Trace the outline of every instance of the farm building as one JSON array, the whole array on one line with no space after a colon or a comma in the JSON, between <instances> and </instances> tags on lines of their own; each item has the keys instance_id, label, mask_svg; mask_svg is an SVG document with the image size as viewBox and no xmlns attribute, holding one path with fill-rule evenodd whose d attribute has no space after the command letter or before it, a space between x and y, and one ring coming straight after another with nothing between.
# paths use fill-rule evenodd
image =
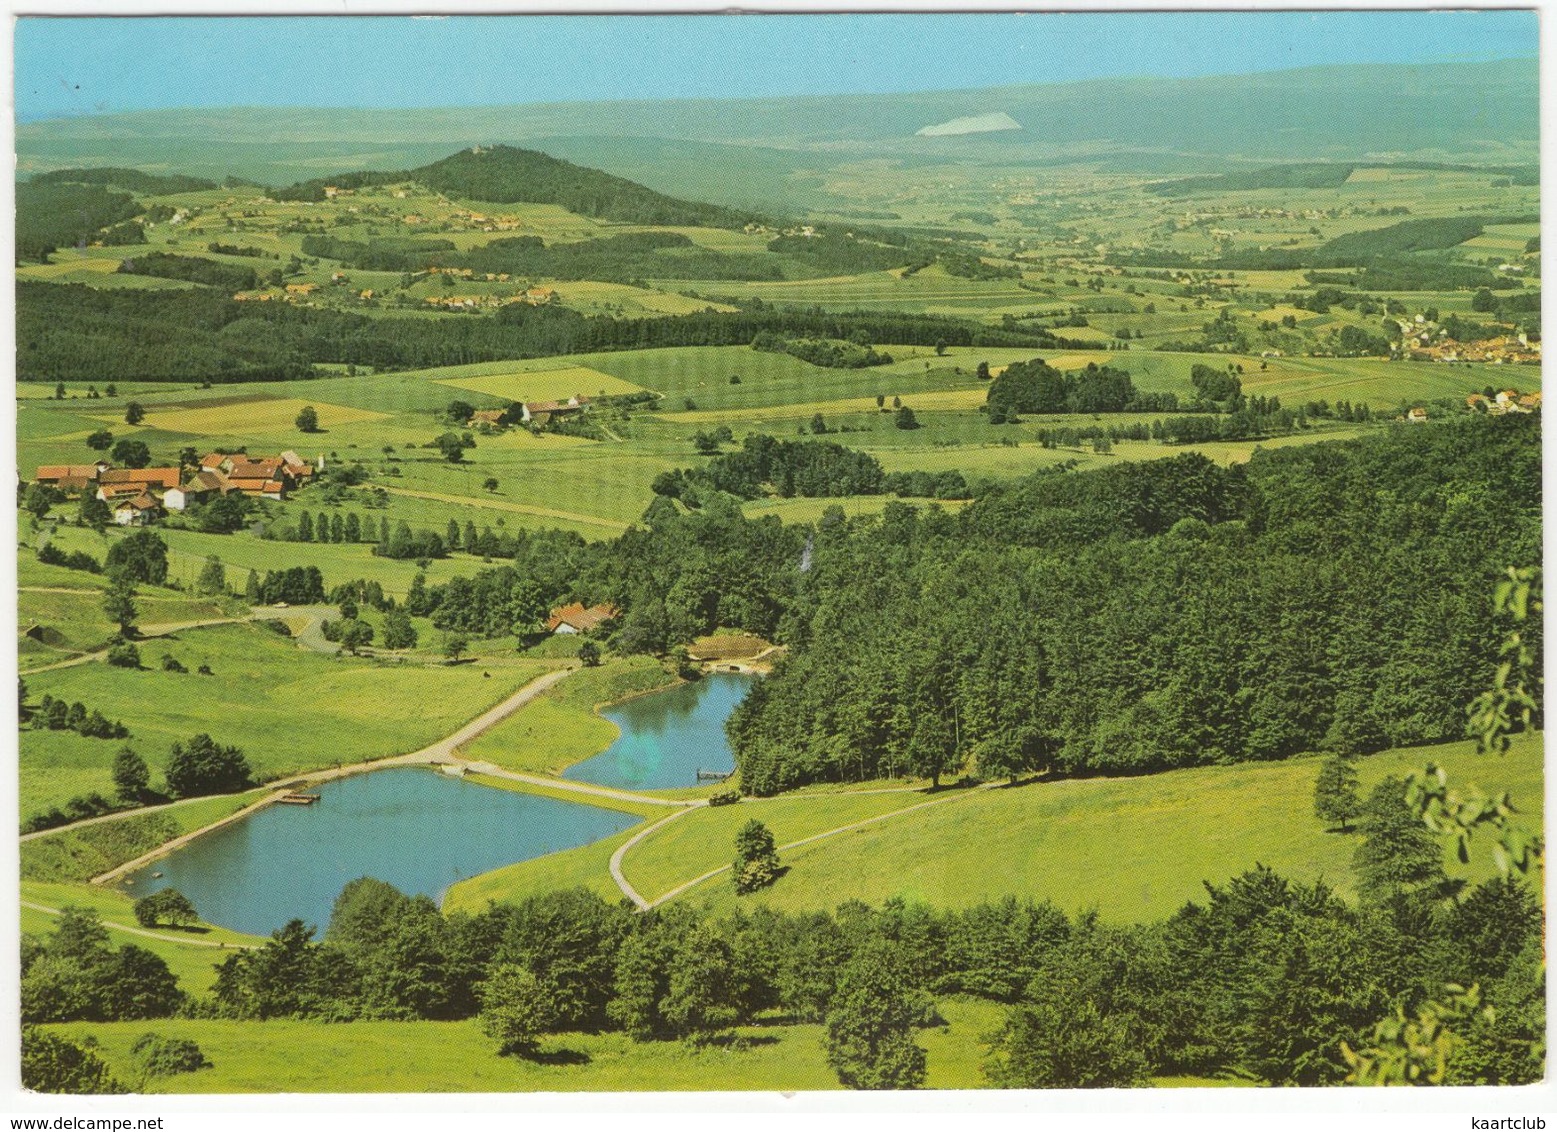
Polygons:
<instances>
[{"instance_id":1,"label":"farm building","mask_svg":"<svg viewBox=\"0 0 1557 1132\"><path fill-rule=\"evenodd\" d=\"M588 410L589 398L581 395L574 395L566 401L544 401L523 403L521 410L521 421L525 423L544 423L553 417L568 415Z\"/></svg>"},{"instance_id":2,"label":"farm building","mask_svg":"<svg viewBox=\"0 0 1557 1132\"><path fill-rule=\"evenodd\" d=\"M496 409L489 410L477 410L472 414L471 423L479 425L483 424L496 427L502 424L506 410Z\"/></svg>"},{"instance_id":3,"label":"farm building","mask_svg":"<svg viewBox=\"0 0 1557 1132\"><path fill-rule=\"evenodd\" d=\"M548 632L561 635L585 633L618 616L619 610L614 605L607 603L587 608L576 602L552 610L545 625Z\"/></svg>"},{"instance_id":4,"label":"farm building","mask_svg":"<svg viewBox=\"0 0 1557 1132\"><path fill-rule=\"evenodd\" d=\"M96 482L99 476L110 469L111 465L105 462L100 461L94 464L81 465L43 466L38 467L35 478L37 483L58 486L61 480L70 479L80 479L89 482Z\"/></svg>"},{"instance_id":5,"label":"farm building","mask_svg":"<svg viewBox=\"0 0 1557 1132\"><path fill-rule=\"evenodd\" d=\"M175 467L152 467L136 469L111 469L103 472L97 479L99 486L139 485L148 488L154 487L165 490L179 485L182 475L182 469Z\"/></svg>"}]
</instances>

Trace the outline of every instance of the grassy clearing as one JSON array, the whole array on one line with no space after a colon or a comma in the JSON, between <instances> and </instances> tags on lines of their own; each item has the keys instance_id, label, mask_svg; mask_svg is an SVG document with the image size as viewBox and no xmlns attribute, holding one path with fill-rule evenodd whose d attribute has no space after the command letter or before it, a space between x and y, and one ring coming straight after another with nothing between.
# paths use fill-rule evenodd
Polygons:
<instances>
[{"instance_id":1,"label":"grassy clearing","mask_svg":"<svg viewBox=\"0 0 1557 1132\"><path fill-rule=\"evenodd\" d=\"M825 1062L822 1025L754 1025L737 1030L746 1043L696 1051L677 1041L636 1044L617 1033L551 1035L541 1042L542 1053L574 1055L540 1060L498 1056L476 1022L369 1022L338 1024L287 1021L245 1022L174 1019L151 1022L59 1025L50 1029L76 1041L91 1035L101 1044L98 1052L123 1079L139 1082L128 1053L135 1040L146 1031L195 1041L213 1064L209 1069L151 1081L146 1091L193 1093L704 1091L712 1089L777 1090L829 1090L841 1087ZM975 1089L987 1085L977 1067L985 1053L979 1036L998 1025L1001 1010L984 1002L948 998L939 1004L947 1025L917 1035L928 1052L928 1088Z\"/></svg>"},{"instance_id":2,"label":"grassy clearing","mask_svg":"<svg viewBox=\"0 0 1557 1132\"><path fill-rule=\"evenodd\" d=\"M676 682L655 660L645 657L616 658L597 668L581 669L535 699L529 705L481 735L462 749L462 756L473 761L487 761L504 768L528 773L557 774L571 765L603 751L621 734L617 726L596 713L598 707L649 691L671 686Z\"/></svg>"},{"instance_id":3,"label":"grassy clearing","mask_svg":"<svg viewBox=\"0 0 1557 1132\"><path fill-rule=\"evenodd\" d=\"M824 498L768 499L753 501L742 505L747 518L758 518L769 515L776 515L785 523L816 523L828 508L837 506L849 516L879 514L891 503L898 502L917 507L938 506L952 513L967 505L967 500L945 500L899 499L893 496L865 496ZM960 467L953 462L952 467Z\"/></svg>"},{"instance_id":4,"label":"grassy clearing","mask_svg":"<svg viewBox=\"0 0 1557 1132\"><path fill-rule=\"evenodd\" d=\"M411 752L446 735L556 664L541 660L509 659L456 666L380 665L368 660L337 659L298 649L294 643L256 625L245 624L187 631L142 647L143 670L132 671L95 663L39 674L29 679L30 693L83 702L130 727L129 744L152 766L154 782L166 761L169 744L201 731L242 749L257 775L275 777L313 768ZM92 789L111 796L110 765L120 742L83 738L70 732L22 732L23 804L28 812ZM174 655L189 671L184 674L160 671L161 654ZM201 663L211 666L215 677L194 675Z\"/></svg>"},{"instance_id":5,"label":"grassy clearing","mask_svg":"<svg viewBox=\"0 0 1557 1132\"><path fill-rule=\"evenodd\" d=\"M1317 757L1283 762L1194 769L1136 778L1059 781L990 792L805 846L783 856L790 871L759 899L784 909L831 908L852 897L876 903L894 895L942 906L962 906L1011 894L1053 901L1070 913L1094 907L1107 920L1129 922L1162 918L1203 893L1202 881L1221 883L1260 862L1301 881L1323 880L1351 896L1351 859L1358 835L1326 832L1311 812ZM1543 804L1542 743L1539 735L1519 741L1506 759L1475 755L1469 743L1381 753L1360 763L1364 791L1388 774L1404 774L1434 760L1447 769L1455 782L1509 790L1531 825L1539 828ZM680 856L663 851L658 833L628 854L625 874L669 887L723 863L732 840L702 836L701 813L666 828L688 850ZM685 896L727 909L739 901L716 877ZM1493 873L1484 843L1467 869L1445 854L1451 873L1480 881ZM743 805L730 812L759 813Z\"/></svg>"}]
</instances>

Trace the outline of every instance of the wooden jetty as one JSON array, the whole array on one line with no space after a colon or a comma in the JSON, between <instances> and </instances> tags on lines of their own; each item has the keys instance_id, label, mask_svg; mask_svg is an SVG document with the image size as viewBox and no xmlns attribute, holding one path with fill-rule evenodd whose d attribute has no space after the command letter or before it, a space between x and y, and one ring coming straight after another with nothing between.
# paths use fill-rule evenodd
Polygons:
<instances>
[{"instance_id":1,"label":"wooden jetty","mask_svg":"<svg viewBox=\"0 0 1557 1132\"><path fill-rule=\"evenodd\" d=\"M733 775L734 771L726 772L719 772L702 769L698 769L696 773L696 778L698 782L707 781L722 781L726 780Z\"/></svg>"},{"instance_id":2,"label":"wooden jetty","mask_svg":"<svg viewBox=\"0 0 1557 1132\"><path fill-rule=\"evenodd\" d=\"M282 804L299 805L310 805L315 803L319 800L320 796L316 794L300 793L290 793L281 796L277 801Z\"/></svg>"}]
</instances>

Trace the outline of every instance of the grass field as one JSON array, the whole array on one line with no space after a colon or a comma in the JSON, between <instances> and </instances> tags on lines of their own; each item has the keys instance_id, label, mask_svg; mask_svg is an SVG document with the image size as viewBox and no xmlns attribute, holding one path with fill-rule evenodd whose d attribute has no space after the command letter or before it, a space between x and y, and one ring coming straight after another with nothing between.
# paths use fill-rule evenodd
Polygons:
<instances>
[{"instance_id":1,"label":"grass field","mask_svg":"<svg viewBox=\"0 0 1557 1132\"><path fill-rule=\"evenodd\" d=\"M146 759L156 781L172 742L202 731L242 749L256 774L266 777L413 751L448 734L557 662L517 658L485 659L478 665L382 665L369 660L336 659L307 651L265 629L247 624L185 631L176 638L145 642L139 672L93 663L29 676L30 699L49 693L68 702L80 701L129 727L132 737L127 743ZM21 734L22 810L29 812L93 789L111 796L110 766L121 741L87 739L68 731L26 731ZM159 660L167 652L189 669L187 673L163 672ZM194 674L200 664L210 665L214 678Z\"/></svg>"},{"instance_id":2,"label":"grass field","mask_svg":"<svg viewBox=\"0 0 1557 1132\"><path fill-rule=\"evenodd\" d=\"M327 430L347 424L386 419L389 414L297 398L277 398L259 397L252 399L233 399L222 405L147 412L145 423L150 427L202 436L240 436L283 432L296 434L297 443L317 444L320 439L300 432L295 422L300 410L310 405L316 410L320 428ZM109 416L102 419L112 422L118 417Z\"/></svg>"},{"instance_id":3,"label":"grass field","mask_svg":"<svg viewBox=\"0 0 1557 1132\"><path fill-rule=\"evenodd\" d=\"M509 401L565 400L576 393L589 397L628 394L642 391L639 386L585 366L573 366L558 369L494 374L438 380L441 384Z\"/></svg>"},{"instance_id":4,"label":"grass field","mask_svg":"<svg viewBox=\"0 0 1557 1132\"><path fill-rule=\"evenodd\" d=\"M100 1044L99 1053L125 1080L140 1082L129 1061L129 1047L146 1031L195 1041L213 1065L194 1073L153 1080L145 1091L194 1093L703 1091L710 1090L829 1090L841 1087L825 1062L822 1025L758 1024L737 1029L744 1042L696 1051L679 1041L635 1044L619 1033L551 1035L540 1043L542 1058L499 1057L477 1022L366 1022L339 1024L280 1021L257 1023L172 1019L152 1022L60 1025L50 1029L76 1040L91 1034ZM916 1039L928 1052L929 1089L984 1088L982 1035L998 1027L1003 1010L987 1002L949 997L938 1004L946 1025L917 1033Z\"/></svg>"},{"instance_id":5,"label":"grass field","mask_svg":"<svg viewBox=\"0 0 1557 1132\"><path fill-rule=\"evenodd\" d=\"M940 906L961 906L1009 894L1051 900L1070 913L1095 907L1107 921L1134 922L1163 917L1204 893L1202 882L1220 883L1260 862L1297 880L1326 882L1351 896L1350 861L1358 836L1325 832L1312 813L1313 782L1320 761L1310 759L1179 771L1138 778L1065 781L989 791L966 801L928 809L810 845L783 856L790 871L759 899L781 909L830 908L852 897L876 903L895 895ZM1360 763L1363 790L1389 774L1403 774L1435 760L1459 783L1509 790L1531 825L1539 828L1544 798L1541 738L1520 740L1506 759L1474 755L1469 742L1377 754ZM665 880L686 879L726 862L728 842L654 873ZM684 898L727 908L739 903L724 876L689 891ZM1490 858L1483 844L1466 870L1444 852L1451 874L1483 879L1493 874ZM697 834L698 814L670 826L684 839ZM623 870L633 876L634 854L655 852L653 837L628 854Z\"/></svg>"}]
</instances>

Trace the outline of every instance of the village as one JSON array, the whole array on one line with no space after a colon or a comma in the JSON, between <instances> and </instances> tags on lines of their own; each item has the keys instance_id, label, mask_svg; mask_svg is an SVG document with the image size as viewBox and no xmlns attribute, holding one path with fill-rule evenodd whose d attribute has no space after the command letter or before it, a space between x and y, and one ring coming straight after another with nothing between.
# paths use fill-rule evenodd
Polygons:
<instances>
[{"instance_id":1,"label":"village","mask_svg":"<svg viewBox=\"0 0 1557 1132\"><path fill-rule=\"evenodd\" d=\"M290 449L275 456L260 457L216 452L205 455L195 465L131 468L115 468L105 460L83 465L47 465L36 468L35 483L58 491L66 501L95 497L107 506L114 523L121 526L145 526L171 511L184 511L192 505L234 493L255 499L283 500L326 466L323 454L312 464Z\"/></svg>"}]
</instances>

